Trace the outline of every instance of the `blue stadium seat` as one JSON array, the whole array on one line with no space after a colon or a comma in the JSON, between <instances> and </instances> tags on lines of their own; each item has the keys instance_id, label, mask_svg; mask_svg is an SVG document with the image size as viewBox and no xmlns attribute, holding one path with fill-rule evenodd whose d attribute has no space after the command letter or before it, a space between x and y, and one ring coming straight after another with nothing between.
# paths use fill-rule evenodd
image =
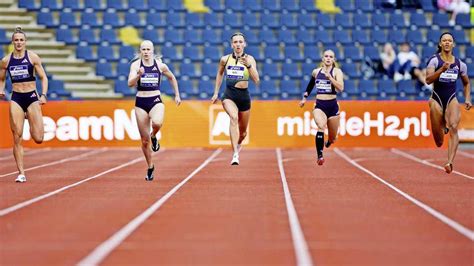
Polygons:
<instances>
[{"instance_id":1,"label":"blue stadium seat","mask_svg":"<svg viewBox=\"0 0 474 266\"><path fill-rule=\"evenodd\" d=\"M317 21L317 25L323 30L331 29L335 27L334 22L331 15L321 13L316 15L318 16L316 17Z\"/></svg>"},{"instance_id":2,"label":"blue stadium seat","mask_svg":"<svg viewBox=\"0 0 474 266\"><path fill-rule=\"evenodd\" d=\"M340 43L342 45L346 45L352 43L352 39L351 39L349 31L345 30L336 30L338 31L334 31L334 40L336 43Z\"/></svg>"},{"instance_id":3,"label":"blue stadium seat","mask_svg":"<svg viewBox=\"0 0 474 266\"><path fill-rule=\"evenodd\" d=\"M76 54L77 58L83 59L87 61L93 61L97 60L97 57L93 51L92 47L90 46L77 46L76 50Z\"/></svg>"},{"instance_id":4,"label":"blue stadium seat","mask_svg":"<svg viewBox=\"0 0 474 266\"><path fill-rule=\"evenodd\" d=\"M125 25L129 26L133 26L138 28L146 26L144 25L146 24L142 20L139 14L134 12L126 12L124 17Z\"/></svg>"},{"instance_id":5,"label":"blue stadium seat","mask_svg":"<svg viewBox=\"0 0 474 266\"><path fill-rule=\"evenodd\" d=\"M373 27L372 22L369 18L367 14L363 13L361 14L354 14L353 19L353 25L357 28L363 28L363 29L367 28L371 28Z\"/></svg>"},{"instance_id":6,"label":"blue stadium seat","mask_svg":"<svg viewBox=\"0 0 474 266\"><path fill-rule=\"evenodd\" d=\"M62 7L58 2L57 0L41 0L40 2L41 8L46 8L53 11L57 11L62 9Z\"/></svg>"},{"instance_id":7,"label":"blue stadium seat","mask_svg":"<svg viewBox=\"0 0 474 266\"><path fill-rule=\"evenodd\" d=\"M117 77L117 74L116 76L115 71L113 71L111 63L105 62L107 63L97 63L96 66L96 74L100 76L103 76L108 79L112 79Z\"/></svg>"},{"instance_id":8,"label":"blue stadium seat","mask_svg":"<svg viewBox=\"0 0 474 266\"><path fill-rule=\"evenodd\" d=\"M474 46L467 46L465 50L465 57L463 58L467 58L469 62L467 63L472 63L474 59ZM474 74L473 76L469 75L470 77L474 77Z\"/></svg>"},{"instance_id":9,"label":"blue stadium seat","mask_svg":"<svg viewBox=\"0 0 474 266\"><path fill-rule=\"evenodd\" d=\"M97 51L97 55L100 61L100 59L103 59L109 61L116 61L119 59L115 54L115 53L114 49L110 46L104 46L100 45L102 46L98 46Z\"/></svg>"},{"instance_id":10,"label":"blue stadium seat","mask_svg":"<svg viewBox=\"0 0 474 266\"><path fill-rule=\"evenodd\" d=\"M343 95L346 94L347 94L350 96L355 96L359 95L359 92L357 87L355 83L355 80L351 79L347 79L349 80L344 80L344 88Z\"/></svg>"},{"instance_id":11,"label":"blue stadium seat","mask_svg":"<svg viewBox=\"0 0 474 266\"><path fill-rule=\"evenodd\" d=\"M259 37L260 41L269 44L276 44L277 42L277 40L275 36L273 31L271 30L261 30L259 34Z\"/></svg>"},{"instance_id":12,"label":"blue stadium seat","mask_svg":"<svg viewBox=\"0 0 474 266\"><path fill-rule=\"evenodd\" d=\"M180 77L186 77L194 78L198 76L195 69L194 63L181 63L179 69L179 73Z\"/></svg>"},{"instance_id":13,"label":"blue stadium seat","mask_svg":"<svg viewBox=\"0 0 474 266\"><path fill-rule=\"evenodd\" d=\"M296 38L297 42L303 43L305 45L311 45L315 43L314 39L314 35L313 31L309 30L298 30L296 33Z\"/></svg>"},{"instance_id":14,"label":"blue stadium seat","mask_svg":"<svg viewBox=\"0 0 474 266\"><path fill-rule=\"evenodd\" d=\"M166 22L168 26L171 26L177 28L182 28L186 26L184 22L183 17L181 13L168 13L166 17Z\"/></svg>"},{"instance_id":15,"label":"blue stadium seat","mask_svg":"<svg viewBox=\"0 0 474 266\"><path fill-rule=\"evenodd\" d=\"M379 93L376 86L375 85L373 80L371 80L361 79L360 81L359 79L358 90L360 94L361 94L362 98L369 96L375 96L379 94Z\"/></svg>"},{"instance_id":16,"label":"blue stadium seat","mask_svg":"<svg viewBox=\"0 0 474 266\"><path fill-rule=\"evenodd\" d=\"M36 1L26 0L18 0L18 5L20 8L24 8L29 10L32 11L38 11L42 8L41 7Z\"/></svg>"},{"instance_id":17,"label":"blue stadium seat","mask_svg":"<svg viewBox=\"0 0 474 266\"><path fill-rule=\"evenodd\" d=\"M147 13L146 16L146 25L160 28L167 26L167 24L161 13Z\"/></svg>"},{"instance_id":18,"label":"blue stadium seat","mask_svg":"<svg viewBox=\"0 0 474 266\"><path fill-rule=\"evenodd\" d=\"M107 42L110 44L118 44L121 42L117 37L115 30L111 29L102 29L100 32L100 40L103 42ZM157 39L156 41L158 41Z\"/></svg>"},{"instance_id":19,"label":"blue stadium seat","mask_svg":"<svg viewBox=\"0 0 474 266\"><path fill-rule=\"evenodd\" d=\"M262 6L259 0L243 0L242 4L245 10L249 10L255 12L255 11L260 12L262 11Z\"/></svg>"},{"instance_id":20,"label":"blue stadium seat","mask_svg":"<svg viewBox=\"0 0 474 266\"><path fill-rule=\"evenodd\" d=\"M387 15L384 13L374 13L376 14L372 14L372 23L374 26L378 26L380 28L388 28L390 25Z\"/></svg>"},{"instance_id":21,"label":"blue stadium seat","mask_svg":"<svg viewBox=\"0 0 474 266\"><path fill-rule=\"evenodd\" d=\"M426 40L423 36L422 32L419 30L408 30L406 34L406 41L410 43L412 46L415 45L421 45L426 43Z\"/></svg>"},{"instance_id":22,"label":"blue stadium seat","mask_svg":"<svg viewBox=\"0 0 474 266\"><path fill-rule=\"evenodd\" d=\"M342 59L339 49L336 45L331 45L327 44L329 45L324 45L321 54L322 55L324 51L328 50L332 50L335 54L336 60Z\"/></svg>"},{"instance_id":23,"label":"blue stadium seat","mask_svg":"<svg viewBox=\"0 0 474 266\"><path fill-rule=\"evenodd\" d=\"M44 25L47 27L54 27L58 26L58 24L54 18L52 13L50 12L39 12L37 15L37 23L43 25Z\"/></svg>"},{"instance_id":24,"label":"blue stadium seat","mask_svg":"<svg viewBox=\"0 0 474 266\"><path fill-rule=\"evenodd\" d=\"M310 45L312 46L305 46L304 49L304 57L318 62L321 57L321 53L318 47L314 46Z\"/></svg>"},{"instance_id":25,"label":"blue stadium seat","mask_svg":"<svg viewBox=\"0 0 474 266\"><path fill-rule=\"evenodd\" d=\"M396 87L395 83L392 79L389 79L385 80L379 80L377 85L378 89L379 92L385 94L385 96L397 96L399 93Z\"/></svg>"},{"instance_id":26,"label":"blue stadium seat","mask_svg":"<svg viewBox=\"0 0 474 266\"><path fill-rule=\"evenodd\" d=\"M149 29L151 30L145 29L142 34L143 39L145 40L149 40L156 44L157 43L161 42L161 40L157 30L155 29Z\"/></svg>"},{"instance_id":27,"label":"blue stadium seat","mask_svg":"<svg viewBox=\"0 0 474 266\"><path fill-rule=\"evenodd\" d=\"M292 13L288 13L286 14L282 14L280 17L281 25L291 29L297 28L299 26L296 18ZM294 3L294 1L284 1L281 3L284 3L289 2Z\"/></svg>"},{"instance_id":28,"label":"blue stadium seat","mask_svg":"<svg viewBox=\"0 0 474 266\"><path fill-rule=\"evenodd\" d=\"M213 29L204 29L202 33L202 40L209 45L215 45L223 43L219 32Z\"/></svg>"},{"instance_id":29,"label":"blue stadium seat","mask_svg":"<svg viewBox=\"0 0 474 266\"><path fill-rule=\"evenodd\" d=\"M440 34L441 36L442 31L438 30L430 29L428 29L427 34L427 38L426 38L428 42L436 46L438 45Z\"/></svg>"},{"instance_id":30,"label":"blue stadium seat","mask_svg":"<svg viewBox=\"0 0 474 266\"><path fill-rule=\"evenodd\" d=\"M387 35L384 30L372 30L371 33L371 38L372 42L379 43L377 44L382 45L389 41L388 40Z\"/></svg>"},{"instance_id":31,"label":"blue stadium seat","mask_svg":"<svg viewBox=\"0 0 474 266\"><path fill-rule=\"evenodd\" d=\"M432 19L432 24L437 25L441 28L451 28L451 26L449 24L449 17L447 13L434 13Z\"/></svg>"},{"instance_id":32,"label":"blue stadium seat","mask_svg":"<svg viewBox=\"0 0 474 266\"><path fill-rule=\"evenodd\" d=\"M120 45L119 52L119 56L121 60L126 61L130 61L135 57L135 53L137 52L133 47L125 45L121 46Z\"/></svg>"},{"instance_id":33,"label":"blue stadium seat","mask_svg":"<svg viewBox=\"0 0 474 266\"><path fill-rule=\"evenodd\" d=\"M193 83L191 80L179 80L178 82L180 90L181 97L184 99L189 98L195 96L199 95L198 94L197 88L194 88ZM174 94L172 89L170 86L169 92L170 90L170 94ZM168 83L170 82L165 82Z\"/></svg>"},{"instance_id":34,"label":"blue stadium seat","mask_svg":"<svg viewBox=\"0 0 474 266\"><path fill-rule=\"evenodd\" d=\"M0 28L0 44L10 44L11 42L11 40L8 36L7 38L6 31L4 29ZM0 50L4 51L3 50L3 49L0 48Z\"/></svg>"},{"instance_id":35,"label":"blue stadium seat","mask_svg":"<svg viewBox=\"0 0 474 266\"><path fill-rule=\"evenodd\" d=\"M293 79L300 79L301 77L301 73L298 68L298 65L295 63L286 63L282 64L282 71L283 77L285 77Z\"/></svg>"},{"instance_id":36,"label":"blue stadium seat","mask_svg":"<svg viewBox=\"0 0 474 266\"><path fill-rule=\"evenodd\" d=\"M304 58L301 53L299 47L295 45L286 45L284 49L285 56L287 59L291 59L294 62L300 62L304 60Z\"/></svg>"},{"instance_id":37,"label":"blue stadium seat","mask_svg":"<svg viewBox=\"0 0 474 266\"><path fill-rule=\"evenodd\" d=\"M355 7L356 10L360 10L364 12L364 13L373 12L375 9L372 0L356 0L358 1L354 1Z\"/></svg>"},{"instance_id":38,"label":"blue stadium seat","mask_svg":"<svg viewBox=\"0 0 474 266\"><path fill-rule=\"evenodd\" d=\"M280 94L280 92L275 80L262 80L260 84L261 95L263 99L267 99L271 97L279 96Z\"/></svg>"},{"instance_id":39,"label":"blue stadium seat","mask_svg":"<svg viewBox=\"0 0 474 266\"><path fill-rule=\"evenodd\" d=\"M300 8L303 10L307 11L308 13L312 12L316 12L317 11L315 7L314 0L300 0Z\"/></svg>"},{"instance_id":40,"label":"blue stadium seat","mask_svg":"<svg viewBox=\"0 0 474 266\"><path fill-rule=\"evenodd\" d=\"M192 13L186 13L185 18L185 22L187 26L190 26L194 28L202 28L205 26L204 21L202 14Z\"/></svg>"},{"instance_id":41,"label":"blue stadium seat","mask_svg":"<svg viewBox=\"0 0 474 266\"><path fill-rule=\"evenodd\" d=\"M417 92L413 80L402 80L398 82L396 86L400 96L412 96L416 94L417 94Z\"/></svg>"},{"instance_id":42,"label":"blue stadium seat","mask_svg":"<svg viewBox=\"0 0 474 266\"><path fill-rule=\"evenodd\" d=\"M473 25L470 20L470 15L468 14L458 14L456 17L456 25L459 25L464 28L472 28L473 26Z\"/></svg>"},{"instance_id":43,"label":"blue stadium seat","mask_svg":"<svg viewBox=\"0 0 474 266\"><path fill-rule=\"evenodd\" d=\"M339 13L341 14L336 14L334 20L335 20L335 24L338 28L342 27L343 28L352 28L353 26L353 24L351 16L347 13Z\"/></svg>"},{"instance_id":44,"label":"blue stadium seat","mask_svg":"<svg viewBox=\"0 0 474 266\"><path fill-rule=\"evenodd\" d=\"M353 42L357 42L358 43L364 45L371 43L369 37L368 33L364 30L353 30L352 32L352 36Z\"/></svg>"},{"instance_id":45,"label":"blue stadium seat","mask_svg":"<svg viewBox=\"0 0 474 266\"><path fill-rule=\"evenodd\" d=\"M70 29L57 29L56 32L56 38L58 41L66 43L67 45L71 45L72 44L76 45L78 44L78 40L74 35Z\"/></svg>"},{"instance_id":46,"label":"blue stadium seat","mask_svg":"<svg viewBox=\"0 0 474 266\"><path fill-rule=\"evenodd\" d=\"M299 87L298 82L299 81L293 80L283 80L280 82L280 86L281 98L284 99L294 98L298 97L302 94Z\"/></svg>"},{"instance_id":47,"label":"blue stadium seat","mask_svg":"<svg viewBox=\"0 0 474 266\"><path fill-rule=\"evenodd\" d=\"M257 62L258 62L265 59L264 58L258 46L250 46L245 48L246 53L247 53L253 56Z\"/></svg>"},{"instance_id":48,"label":"blue stadium seat","mask_svg":"<svg viewBox=\"0 0 474 266\"><path fill-rule=\"evenodd\" d=\"M406 40L405 36L403 32L399 30L389 30L388 35L388 41L392 43L400 44L406 41Z\"/></svg>"},{"instance_id":49,"label":"blue stadium seat","mask_svg":"<svg viewBox=\"0 0 474 266\"><path fill-rule=\"evenodd\" d=\"M215 79L217 71L217 64L207 64L205 63L201 65L201 74L202 76L206 76L210 78L211 79Z\"/></svg>"},{"instance_id":50,"label":"blue stadium seat","mask_svg":"<svg viewBox=\"0 0 474 266\"><path fill-rule=\"evenodd\" d=\"M450 31L452 34L456 43L457 44L468 45L470 42L464 30L465 29L454 29ZM473 56L474 56L474 55L470 55Z\"/></svg>"},{"instance_id":51,"label":"blue stadium seat","mask_svg":"<svg viewBox=\"0 0 474 266\"><path fill-rule=\"evenodd\" d=\"M410 25L413 25L419 28L424 28L429 26L426 18L424 13L411 13L410 16Z\"/></svg>"},{"instance_id":52,"label":"blue stadium seat","mask_svg":"<svg viewBox=\"0 0 474 266\"><path fill-rule=\"evenodd\" d=\"M420 0L420 3L423 11L424 10L426 12L435 12L437 11L434 5L432 0Z\"/></svg>"},{"instance_id":53,"label":"blue stadium seat","mask_svg":"<svg viewBox=\"0 0 474 266\"><path fill-rule=\"evenodd\" d=\"M172 10L182 12L186 11L186 10L183 5L183 1L178 1L168 0L166 6L168 10Z\"/></svg>"},{"instance_id":54,"label":"blue stadium seat","mask_svg":"<svg viewBox=\"0 0 474 266\"><path fill-rule=\"evenodd\" d=\"M174 45L178 44L184 44L184 39L181 31L180 30L168 29L169 30L165 30L164 37L165 42L170 43Z\"/></svg>"},{"instance_id":55,"label":"blue stadium seat","mask_svg":"<svg viewBox=\"0 0 474 266\"><path fill-rule=\"evenodd\" d=\"M245 36L245 41L246 39L247 44L254 45L259 45L260 43L260 41L257 36L255 32L253 31L247 30L243 31L243 32Z\"/></svg>"},{"instance_id":56,"label":"blue stadium seat","mask_svg":"<svg viewBox=\"0 0 474 266\"><path fill-rule=\"evenodd\" d=\"M431 47L427 46L422 48L421 58L422 62L428 63L429 58L436 53L437 49L436 47Z\"/></svg>"},{"instance_id":57,"label":"blue stadium seat","mask_svg":"<svg viewBox=\"0 0 474 266\"><path fill-rule=\"evenodd\" d=\"M147 0L148 4L148 7L152 10L160 12L165 11L167 11L166 2L167 1L159 0Z\"/></svg>"},{"instance_id":58,"label":"blue stadium seat","mask_svg":"<svg viewBox=\"0 0 474 266\"><path fill-rule=\"evenodd\" d=\"M88 43L89 45L91 44L96 45L100 43L101 41L96 36L94 30L90 29L80 29L79 32L79 41L82 42Z\"/></svg>"},{"instance_id":59,"label":"blue stadium seat","mask_svg":"<svg viewBox=\"0 0 474 266\"><path fill-rule=\"evenodd\" d=\"M146 0L128 0L128 8L131 9L135 9L133 10L144 12L142 11L147 11L150 9L149 5L144 1Z\"/></svg>"},{"instance_id":60,"label":"blue stadium seat","mask_svg":"<svg viewBox=\"0 0 474 266\"><path fill-rule=\"evenodd\" d=\"M396 13L392 13L390 16L390 24L393 29L404 29L406 26L405 19L403 14Z\"/></svg>"},{"instance_id":61,"label":"blue stadium seat","mask_svg":"<svg viewBox=\"0 0 474 266\"><path fill-rule=\"evenodd\" d=\"M102 27L102 23L99 23L97 19L96 13L81 13L81 21L82 25L80 26L84 26L87 25L91 27Z\"/></svg>"},{"instance_id":62,"label":"blue stadium seat","mask_svg":"<svg viewBox=\"0 0 474 266\"><path fill-rule=\"evenodd\" d=\"M283 10L285 10L291 12L295 12L300 10L300 5L299 7L298 1L286 1L282 0L284 1L280 1L282 11Z\"/></svg>"},{"instance_id":63,"label":"blue stadium seat","mask_svg":"<svg viewBox=\"0 0 474 266\"><path fill-rule=\"evenodd\" d=\"M128 79L128 77L130 70L130 63L123 63L121 62L117 64L117 74L118 76L122 76Z\"/></svg>"},{"instance_id":64,"label":"blue stadium seat","mask_svg":"<svg viewBox=\"0 0 474 266\"><path fill-rule=\"evenodd\" d=\"M332 32L328 31L316 31L314 35L314 40L316 43L325 44L334 44L334 41Z\"/></svg>"},{"instance_id":65,"label":"blue stadium seat","mask_svg":"<svg viewBox=\"0 0 474 266\"><path fill-rule=\"evenodd\" d=\"M129 89L127 80L116 80L115 83L114 87L114 91L117 93L121 93L126 97L131 97L135 95L136 94L136 90L134 88L130 88Z\"/></svg>"},{"instance_id":66,"label":"blue stadium seat","mask_svg":"<svg viewBox=\"0 0 474 266\"><path fill-rule=\"evenodd\" d=\"M276 0L262 0L262 6L264 10L268 10L272 12L281 12L281 8L280 1Z\"/></svg>"},{"instance_id":67,"label":"blue stadium seat","mask_svg":"<svg viewBox=\"0 0 474 266\"><path fill-rule=\"evenodd\" d=\"M117 13L106 12L104 13L103 14L103 22L104 26L110 26L115 28L123 26L124 24L123 20L121 20Z\"/></svg>"},{"instance_id":68,"label":"blue stadium seat","mask_svg":"<svg viewBox=\"0 0 474 266\"><path fill-rule=\"evenodd\" d=\"M364 46L364 56L368 57L372 60L376 60L380 59L380 53L377 47L368 45L369 46Z\"/></svg>"},{"instance_id":69,"label":"blue stadium seat","mask_svg":"<svg viewBox=\"0 0 474 266\"><path fill-rule=\"evenodd\" d=\"M313 14L312 13L309 13L305 14L300 14L297 16L298 24L298 25L313 29L317 26L316 20Z\"/></svg>"},{"instance_id":70,"label":"blue stadium seat","mask_svg":"<svg viewBox=\"0 0 474 266\"><path fill-rule=\"evenodd\" d=\"M123 11L128 10L128 5L126 5L123 1L117 0L107 0L106 3L107 9L114 9L118 11ZM144 3L143 1L142 5L140 5L141 7ZM136 6L131 6L132 8ZM128 4L128 1L124 1L127 2Z\"/></svg>"},{"instance_id":71,"label":"blue stadium seat","mask_svg":"<svg viewBox=\"0 0 474 266\"><path fill-rule=\"evenodd\" d=\"M226 27L230 27L234 29L239 29L244 26L243 25L240 18L240 15L236 14L227 13L223 15L223 22Z\"/></svg>"},{"instance_id":72,"label":"blue stadium seat","mask_svg":"<svg viewBox=\"0 0 474 266\"><path fill-rule=\"evenodd\" d=\"M272 29L277 28L278 28L281 26L278 18L276 14L272 13L268 13L268 14L263 13L262 15L261 13L261 21L262 25Z\"/></svg>"},{"instance_id":73,"label":"blue stadium seat","mask_svg":"<svg viewBox=\"0 0 474 266\"><path fill-rule=\"evenodd\" d=\"M467 66L467 73L469 77L474 77L474 63L468 63ZM472 86L472 82L471 85ZM472 87L471 88L472 91Z\"/></svg>"},{"instance_id":74,"label":"blue stadium seat","mask_svg":"<svg viewBox=\"0 0 474 266\"><path fill-rule=\"evenodd\" d=\"M244 9L243 5L241 0L224 0L224 6L225 6L227 10L231 10L235 12L242 12Z\"/></svg>"},{"instance_id":75,"label":"blue stadium seat","mask_svg":"<svg viewBox=\"0 0 474 266\"><path fill-rule=\"evenodd\" d=\"M356 10L354 5L353 2L354 1L340 0L336 0L335 2L336 6L337 6L342 9L343 13L351 13L355 11Z\"/></svg>"},{"instance_id":76,"label":"blue stadium seat","mask_svg":"<svg viewBox=\"0 0 474 266\"><path fill-rule=\"evenodd\" d=\"M344 74L351 78L359 78L360 76L360 72L358 69L356 64L354 63L344 63L342 66L342 70Z\"/></svg>"},{"instance_id":77,"label":"blue stadium seat","mask_svg":"<svg viewBox=\"0 0 474 266\"><path fill-rule=\"evenodd\" d=\"M86 8L90 8L97 11L104 11L106 7L103 5L101 0L84 0L84 7Z\"/></svg>"},{"instance_id":78,"label":"blue stadium seat","mask_svg":"<svg viewBox=\"0 0 474 266\"><path fill-rule=\"evenodd\" d=\"M199 61L203 60L203 56L200 52L198 47L196 46L186 46L184 47L183 48L183 58L192 60L193 61Z\"/></svg>"},{"instance_id":79,"label":"blue stadium seat","mask_svg":"<svg viewBox=\"0 0 474 266\"><path fill-rule=\"evenodd\" d=\"M359 48L353 45L347 45L343 47L344 53L344 58L346 59L350 59L355 62L356 61L360 61L362 60L362 56L360 52Z\"/></svg>"},{"instance_id":80,"label":"blue stadium seat","mask_svg":"<svg viewBox=\"0 0 474 266\"><path fill-rule=\"evenodd\" d=\"M164 58L168 58L172 60L178 60L182 59L182 55L178 54L178 53L175 46L162 46L161 49L161 54L162 54Z\"/></svg>"},{"instance_id":81,"label":"blue stadium seat","mask_svg":"<svg viewBox=\"0 0 474 266\"><path fill-rule=\"evenodd\" d=\"M186 30L185 32L184 30L184 34L183 38L185 43L188 44L200 45L204 44L202 40L201 33L199 30Z\"/></svg>"},{"instance_id":82,"label":"blue stadium seat","mask_svg":"<svg viewBox=\"0 0 474 266\"><path fill-rule=\"evenodd\" d=\"M268 77L273 79L277 79L281 78L281 72L277 64L278 63L264 63L262 68L262 72L264 76L264 77Z\"/></svg>"},{"instance_id":83,"label":"blue stadium seat","mask_svg":"<svg viewBox=\"0 0 474 266\"><path fill-rule=\"evenodd\" d=\"M200 98L203 99L210 99L214 93L214 82L210 80L199 80L198 89Z\"/></svg>"},{"instance_id":84,"label":"blue stadium seat","mask_svg":"<svg viewBox=\"0 0 474 266\"><path fill-rule=\"evenodd\" d=\"M212 13L208 13L204 15L204 20L205 24L210 26L215 29L219 29L224 27L223 19L221 14Z\"/></svg>"},{"instance_id":85,"label":"blue stadium seat","mask_svg":"<svg viewBox=\"0 0 474 266\"><path fill-rule=\"evenodd\" d=\"M286 45L292 45L296 44L296 39L292 31L290 30L280 29L278 32L278 41L283 44Z\"/></svg>"},{"instance_id":86,"label":"blue stadium seat","mask_svg":"<svg viewBox=\"0 0 474 266\"><path fill-rule=\"evenodd\" d=\"M264 55L266 59L270 59L275 62L279 62L285 60L280 52L280 47L275 45L270 45L265 48Z\"/></svg>"},{"instance_id":87,"label":"blue stadium seat","mask_svg":"<svg viewBox=\"0 0 474 266\"><path fill-rule=\"evenodd\" d=\"M81 5L79 0L63 0L63 8L68 9L70 9L72 11L79 11L84 9L83 5L82 4Z\"/></svg>"},{"instance_id":88,"label":"blue stadium seat","mask_svg":"<svg viewBox=\"0 0 474 266\"><path fill-rule=\"evenodd\" d=\"M254 13L244 13L246 14L242 14L242 22L243 20L245 22L245 26L247 26L251 28L259 28L261 27L261 23L259 17Z\"/></svg>"}]
</instances>

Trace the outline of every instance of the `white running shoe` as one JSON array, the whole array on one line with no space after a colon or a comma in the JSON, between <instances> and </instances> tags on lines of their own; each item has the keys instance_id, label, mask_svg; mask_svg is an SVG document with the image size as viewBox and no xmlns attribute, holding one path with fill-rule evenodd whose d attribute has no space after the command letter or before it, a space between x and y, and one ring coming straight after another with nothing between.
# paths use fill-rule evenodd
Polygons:
<instances>
[{"instance_id":1,"label":"white running shoe","mask_svg":"<svg viewBox=\"0 0 474 266\"><path fill-rule=\"evenodd\" d=\"M21 183L26 182L26 176L21 174L15 179L15 182Z\"/></svg>"},{"instance_id":2,"label":"white running shoe","mask_svg":"<svg viewBox=\"0 0 474 266\"><path fill-rule=\"evenodd\" d=\"M238 153L234 153L231 163L231 165L239 165L239 155Z\"/></svg>"}]
</instances>

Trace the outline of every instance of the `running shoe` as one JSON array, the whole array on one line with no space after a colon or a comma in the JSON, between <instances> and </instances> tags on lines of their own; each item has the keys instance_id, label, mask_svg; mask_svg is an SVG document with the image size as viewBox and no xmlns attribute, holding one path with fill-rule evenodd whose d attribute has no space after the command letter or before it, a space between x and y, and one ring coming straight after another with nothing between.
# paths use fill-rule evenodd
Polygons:
<instances>
[{"instance_id":1,"label":"running shoe","mask_svg":"<svg viewBox=\"0 0 474 266\"><path fill-rule=\"evenodd\" d=\"M324 164L325 160L322 156L317 159L317 163L320 167L321 166Z\"/></svg>"},{"instance_id":2,"label":"running shoe","mask_svg":"<svg viewBox=\"0 0 474 266\"><path fill-rule=\"evenodd\" d=\"M160 145L156 137L157 136L151 136L152 146L151 146L153 151L155 152L159 151L160 147Z\"/></svg>"},{"instance_id":3,"label":"running shoe","mask_svg":"<svg viewBox=\"0 0 474 266\"><path fill-rule=\"evenodd\" d=\"M152 168L148 168L147 172L147 176L145 178L146 181L152 181L154 179L154 175L153 174L155 167L154 169L154 165Z\"/></svg>"},{"instance_id":4,"label":"running shoe","mask_svg":"<svg viewBox=\"0 0 474 266\"><path fill-rule=\"evenodd\" d=\"M326 141L325 146L327 148L329 148L331 146L332 142L328 141Z\"/></svg>"},{"instance_id":5,"label":"running shoe","mask_svg":"<svg viewBox=\"0 0 474 266\"><path fill-rule=\"evenodd\" d=\"M446 173L450 174L453 170L453 166L452 163L446 163L444 166L444 168L446 172Z\"/></svg>"},{"instance_id":6,"label":"running shoe","mask_svg":"<svg viewBox=\"0 0 474 266\"><path fill-rule=\"evenodd\" d=\"M444 134L448 134L449 132L449 128L445 127L443 131L444 131Z\"/></svg>"},{"instance_id":7,"label":"running shoe","mask_svg":"<svg viewBox=\"0 0 474 266\"><path fill-rule=\"evenodd\" d=\"M231 165L239 165L239 157L238 153L235 153L233 156L231 163Z\"/></svg>"},{"instance_id":8,"label":"running shoe","mask_svg":"<svg viewBox=\"0 0 474 266\"><path fill-rule=\"evenodd\" d=\"M15 180L15 182L19 183L23 183L26 182L26 176L22 174L20 174Z\"/></svg>"}]
</instances>

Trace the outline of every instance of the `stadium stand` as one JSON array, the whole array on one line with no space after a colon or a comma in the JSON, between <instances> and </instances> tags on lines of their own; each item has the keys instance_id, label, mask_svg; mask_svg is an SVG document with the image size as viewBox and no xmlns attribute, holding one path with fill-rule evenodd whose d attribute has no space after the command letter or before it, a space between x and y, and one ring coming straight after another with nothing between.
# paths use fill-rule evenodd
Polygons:
<instances>
[{"instance_id":1,"label":"stadium stand","mask_svg":"<svg viewBox=\"0 0 474 266\"><path fill-rule=\"evenodd\" d=\"M334 50L339 64L345 73L346 91L340 96L345 99L383 99L418 100L427 98L428 94L419 89L419 84L410 80L397 83L377 76L369 77L364 73L366 60L377 61L382 44L390 42L396 46L407 41L422 58L423 64L434 53L440 33L451 30L457 41L456 54L468 64L470 78L474 78L473 42L468 34L473 28L468 15L461 14L457 16L455 27L448 25L448 15L434 8L430 0L421 0L422 9L383 9L377 0L360 0L316 1L331 12L325 13L316 8L314 0L200 0L197 6L191 7L192 1L163 0L19 0L0 6L0 15L5 18L8 14L1 10L18 7L26 24L29 18L39 24L26 29L32 36L29 41L43 41L45 45L33 46L32 50L39 50L51 79L56 97L88 98L133 96L133 89L126 87L129 63L136 53L138 42L145 38L153 41L167 64L174 70L186 98L208 98L211 93L219 59L225 53L230 51L229 37L236 31L244 31L248 45L246 52L256 57L262 81L260 87L250 86L252 97L263 99L294 99L299 98L308 81L311 71L319 64L322 51L329 48ZM12 18L12 22L0 22L0 55L8 53L9 33L19 21ZM65 65L91 68L86 78L74 77L78 72L65 73L60 71L53 72L62 57ZM173 93L167 81L163 81L163 93ZM44 47L53 46L54 52L44 52ZM195 8L197 13L189 12L187 8Z\"/></svg>"}]
</instances>

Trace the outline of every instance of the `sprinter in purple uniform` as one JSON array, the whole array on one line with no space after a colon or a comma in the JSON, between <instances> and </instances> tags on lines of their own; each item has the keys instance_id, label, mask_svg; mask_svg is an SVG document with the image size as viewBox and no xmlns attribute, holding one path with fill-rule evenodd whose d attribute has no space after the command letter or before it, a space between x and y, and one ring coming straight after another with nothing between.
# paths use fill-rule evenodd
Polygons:
<instances>
[{"instance_id":1,"label":"sprinter in purple uniform","mask_svg":"<svg viewBox=\"0 0 474 266\"><path fill-rule=\"evenodd\" d=\"M324 146L328 149L330 145L335 142L337 136L339 125L339 106L336 99L336 92L342 92L344 88L343 73L340 69L336 67L335 54L332 50L326 50L323 54L322 62L319 68L313 69L311 79L302 98L298 106L303 107L314 86L317 92L315 107L313 111L313 115L317 126L317 133L315 139L317 154L317 162L319 166L324 164L323 150ZM324 131L327 126L328 130L328 141L324 144Z\"/></svg>"},{"instance_id":2,"label":"sprinter in purple uniform","mask_svg":"<svg viewBox=\"0 0 474 266\"><path fill-rule=\"evenodd\" d=\"M45 72L42 66L40 57L35 53L26 50L26 34L18 26L12 36L13 52L2 59L0 63L0 99L5 98L5 87L6 73L8 72L11 79L13 89L10 104L10 125L12 132L14 141L13 152L16 162L19 174L15 181L21 183L26 182L26 178L24 168L22 138L25 118L27 118L30 128L30 132L33 139L38 144L42 143L44 135L44 128L41 107L39 107L47 102L48 80ZM36 89L36 83L35 72L42 81L42 92L40 96Z\"/></svg>"},{"instance_id":3,"label":"sprinter in purple uniform","mask_svg":"<svg viewBox=\"0 0 474 266\"><path fill-rule=\"evenodd\" d=\"M439 147L443 145L444 135L449 132L448 153L448 159L444 166L446 173L451 173L453 170L453 163L459 143L458 130L458 126L460 119L460 113L459 104L456 95L456 83L457 79L461 78L463 85L465 100L464 107L468 110L472 107L470 91L470 81L467 72L467 65L453 55L453 49L455 45L454 38L449 32L445 32L440 37L437 53L428 60L426 83L433 84L433 91L429 102L432 133L436 144Z\"/></svg>"},{"instance_id":4,"label":"sprinter in purple uniform","mask_svg":"<svg viewBox=\"0 0 474 266\"><path fill-rule=\"evenodd\" d=\"M153 173L155 168L151 157L151 150L158 151L160 147L156 135L162 127L163 123L165 107L161 99L160 86L162 75L166 76L170 82L175 92L175 103L179 106L181 102L177 81L174 75L169 69L167 65L162 62L161 57L155 55L152 41L144 40L140 46L140 52L136 60L131 64L128 82L128 86L132 87L136 86L137 90L135 106L135 113L142 144L141 148L145 156L148 167L147 174L144 180L151 181L154 179Z\"/></svg>"}]
</instances>

